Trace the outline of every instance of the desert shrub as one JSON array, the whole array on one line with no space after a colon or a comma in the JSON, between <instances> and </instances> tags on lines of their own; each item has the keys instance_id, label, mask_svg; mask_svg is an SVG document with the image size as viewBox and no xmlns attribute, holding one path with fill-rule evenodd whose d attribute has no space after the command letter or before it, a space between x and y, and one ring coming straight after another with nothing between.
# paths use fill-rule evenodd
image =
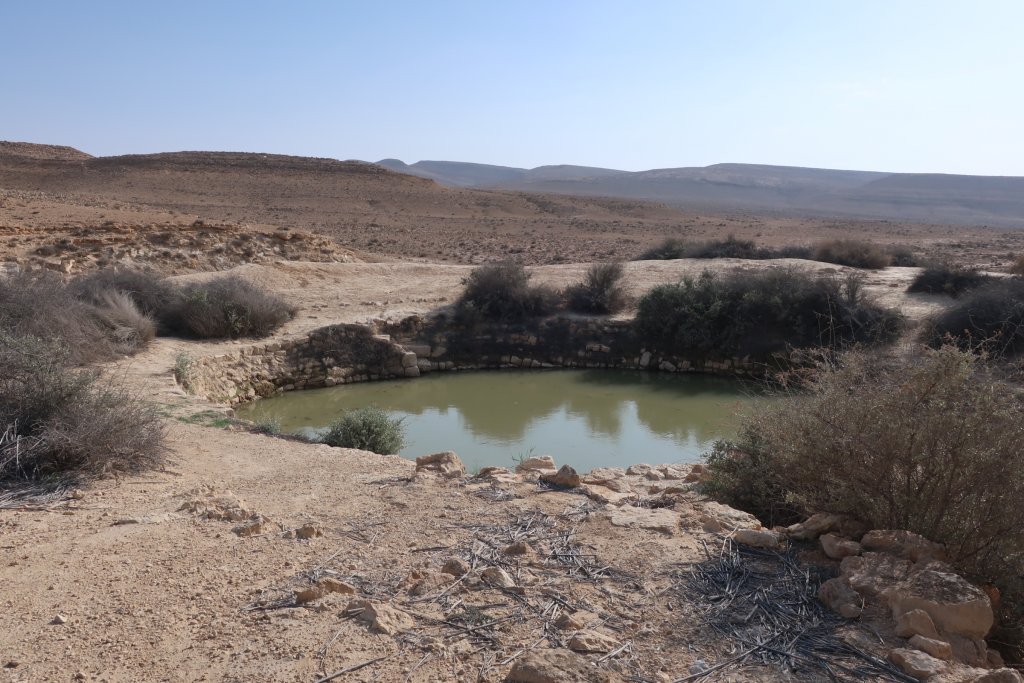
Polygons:
<instances>
[{"instance_id":1,"label":"desert shrub","mask_svg":"<svg viewBox=\"0 0 1024 683\"><path fill-rule=\"evenodd\" d=\"M277 435L281 433L281 423L279 419L271 417L262 417L253 421L252 426L253 431L260 434L271 435Z\"/></svg>"},{"instance_id":2,"label":"desert shrub","mask_svg":"<svg viewBox=\"0 0 1024 683\"><path fill-rule=\"evenodd\" d=\"M639 337L644 344L660 351L685 355L765 355L791 347L800 348L823 346L835 348L857 343L878 343L893 340L902 328L902 317L895 311L877 306L864 296L859 278L818 276L794 269L772 269L756 271L736 271L722 276L705 271L697 278L685 278L681 283L656 287L640 298L635 325Z\"/></svg>"},{"instance_id":3,"label":"desert shrub","mask_svg":"<svg viewBox=\"0 0 1024 683\"><path fill-rule=\"evenodd\" d=\"M1024 351L1024 281L1015 278L994 279L964 295L949 308L937 314L926 323L922 335L925 342L934 348L950 342L962 349L984 350L999 356L1012 356Z\"/></svg>"},{"instance_id":4,"label":"desert shrub","mask_svg":"<svg viewBox=\"0 0 1024 683\"><path fill-rule=\"evenodd\" d=\"M669 239L641 255L637 260L667 260L687 258L702 259L729 258L759 260L781 258L810 258L812 252L809 247L795 245L773 248L759 246L752 240L739 239L731 235L724 239L701 242L687 242L676 239Z\"/></svg>"},{"instance_id":5,"label":"desert shrub","mask_svg":"<svg viewBox=\"0 0 1024 683\"><path fill-rule=\"evenodd\" d=\"M915 252L905 245L890 245L886 247L886 251L889 255L890 259L889 265L900 267L915 267L921 265L921 261Z\"/></svg>"},{"instance_id":6,"label":"desert shrub","mask_svg":"<svg viewBox=\"0 0 1024 683\"><path fill-rule=\"evenodd\" d=\"M559 306L560 294L550 286L529 284L530 275L521 264L509 262L481 266L473 270L464 281L465 288L456 305L457 317L464 323L479 319L490 321L512 322L552 314Z\"/></svg>"},{"instance_id":7,"label":"desert shrub","mask_svg":"<svg viewBox=\"0 0 1024 683\"><path fill-rule=\"evenodd\" d=\"M68 346L31 336L0 333L0 366L5 370L0 376L0 480L41 477L69 473L83 476L130 472L157 464L163 455L163 427L155 410L113 383L103 379L97 372L68 367L70 355Z\"/></svg>"},{"instance_id":8,"label":"desert shrub","mask_svg":"<svg viewBox=\"0 0 1024 683\"><path fill-rule=\"evenodd\" d=\"M180 289L173 311L168 317L169 326L174 332L187 336L202 338L266 337L294 316L295 309L279 297L258 286L236 276L225 276L204 282L187 284Z\"/></svg>"},{"instance_id":9,"label":"desert shrub","mask_svg":"<svg viewBox=\"0 0 1024 683\"><path fill-rule=\"evenodd\" d=\"M177 300L177 290L167 279L151 270L116 268L108 268L76 278L69 283L69 288L77 298L97 304L110 292L118 292L130 297L140 312L151 317L164 325L171 314Z\"/></svg>"},{"instance_id":10,"label":"desert shrub","mask_svg":"<svg viewBox=\"0 0 1024 683\"><path fill-rule=\"evenodd\" d=\"M405 445L405 427L401 418L393 418L385 411L377 407L371 406L346 412L337 421L332 424L322 438L323 443L334 447L351 448L370 451L380 454L395 454Z\"/></svg>"},{"instance_id":11,"label":"desert shrub","mask_svg":"<svg viewBox=\"0 0 1024 683\"><path fill-rule=\"evenodd\" d=\"M153 336L153 322L137 311L131 301L112 293L95 301L88 301L78 298L71 289L56 276L45 273L20 273L0 280L0 330L13 335L61 340L67 351L69 363L77 365L112 359L121 354L133 352Z\"/></svg>"},{"instance_id":12,"label":"desert shrub","mask_svg":"<svg viewBox=\"0 0 1024 683\"><path fill-rule=\"evenodd\" d=\"M892 258L884 248L869 242L858 240L831 240L820 243L814 247L812 256L814 260L865 269L881 269L890 265Z\"/></svg>"},{"instance_id":13,"label":"desert shrub","mask_svg":"<svg viewBox=\"0 0 1024 683\"><path fill-rule=\"evenodd\" d=\"M943 262L926 265L908 287L907 291L913 293L922 293L945 294L956 298L968 290L978 287L991 279L977 270L958 266Z\"/></svg>"},{"instance_id":14,"label":"desert shrub","mask_svg":"<svg viewBox=\"0 0 1024 683\"><path fill-rule=\"evenodd\" d=\"M808 379L801 392L766 405L746 417L742 433L736 441L719 445L708 459L710 472L707 491L721 500L741 506L769 523L790 522L779 510L806 513L825 511L847 514L866 522L870 528L907 529L944 544L953 564L976 580L993 582L1003 591L1004 627L1012 629L1024 606L1021 579L1024 575L1024 496L1019 495L1024 486L1024 407L1017 392L1008 387L976 355L945 346L922 357L884 362L862 353L848 354L838 366L823 366Z\"/></svg>"},{"instance_id":15,"label":"desert shrub","mask_svg":"<svg viewBox=\"0 0 1024 683\"><path fill-rule=\"evenodd\" d=\"M615 313L626 307L627 297L622 281L625 273L623 264L618 262L595 264L588 269L584 281L571 286L565 291L570 309L579 312L604 314Z\"/></svg>"},{"instance_id":16,"label":"desert shrub","mask_svg":"<svg viewBox=\"0 0 1024 683\"><path fill-rule=\"evenodd\" d=\"M1010 274L1018 276L1024 276L1024 256L1020 256L1015 259L1009 270Z\"/></svg>"}]
</instances>

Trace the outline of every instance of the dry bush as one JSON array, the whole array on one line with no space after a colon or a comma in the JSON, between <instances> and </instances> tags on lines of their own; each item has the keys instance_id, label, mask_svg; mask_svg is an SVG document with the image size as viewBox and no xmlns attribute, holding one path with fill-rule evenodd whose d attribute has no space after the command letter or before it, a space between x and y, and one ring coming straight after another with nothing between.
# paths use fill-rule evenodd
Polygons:
<instances>
[{"instance_id":1,"label":"dry bush","mask_svg":"<svg viewBox=\"0 0 1024 683\"><path fill-rule=\"evenodd\" d=\"M1010 274L1018 276L1024 276L1024 256L1020 256L1015 259L1009 270Z\"/></svg>"},{"instance_id":2,"label":"dry bush","mask_svg":"<svg viewBox=\"0 0 1024 683\"><path fill-rule=\"evenodd\" d=\"M950 307L934 316L925 324L922 334L923 340L933 348L952 343L962 349L982 350L997 356L1012 356L1024 351L1024 281L1016 278L995 279L965 294Z\"/></svg>"},{"instance_id":3,"label":"dry bush","mask_svg":"<svg viewBox=\"0 0 1024 683\"><path fill-rule=\"evenodd\" d=\"M93 306L76 298L59 278L52 274L23 272L0 280L0 331L16 335L61 340L68 350L69 361L77 365L113 359L119 352L118 346L95 315Z\"/></svg>"},{"instance_id":4,"label":"dry bush","mask_svg":"<svg viewBox=\"0 0 1024 683\"><path fill-rule=\"evenodd\" d=\"M955 298L970 290L976 288L992 279L975 269L952 265L948 263L934 263L924 267L911 283L907 291L913 293L945 294Z\"/></svg>"},{"instance_id":5,"label":"dry bush","mask_svg":"<svg viewBox=\"0 0 1024 683\"><path fill-rule=\"evenodd\" d=\"M75 278L68 285L73 294L79 299L96 304L101 302L111 291L129 296L141 313L156 320L161 327L166 329L175 308L179 296L176 288L163 276L151 270L119 268L109 268Z\"/></svg>"},{"instance_id":6,"label":"dry bush","mask_svg":"<svg viewBox=\"0 0 1024 683\"><path fill-rule=\"evenodd\" d=\"M869 242L858 240L831 240L820 243L815 246L812 256L813 260L866 269L880 269L889 266L892 261L892 257L884 248Z\"/></svg>"},{"instance_id":7,"label":"dry bush","mask_svg":"<svg viewBox=\"0 0 1024 683\"><path fill-rule=\"evenodd\" d=\"M133 353L156 337L157 326L152 317L141 312L132 298L124 292L113 290L100 293L92 307L92 314L106 332L108 338L114 343L116 348L124 353Z\"/></svg>"},{"instance_id":8,"label":"dry bush","mask_svg":"<svg viewBox=\"0 0 1024 683\"><path fill-rule=\"evenodd\" d=\"M159 463L164 453L164 429L156 410L100 376L97 372L68 367L69 352L66 346L29 336L0 333L0 398L0 480L35 478L67 473L87 476L136 471Z\"/></svg>"},{"instance_id":9,"label":"dry bush","mask_svg":"<svg viewBox=\"0 0 1024 683\"><path fill-rule=\"evenodd\" d=\"M1004 619L1009 626L1024 605L1021 578L1024 572L1024 454L1024 410L1019 393L1003 383L976 355L946 346L920 358L884 361L861 352L844 355L839 366L821 366L799 391L765 406L747 417L740 437L735 442L719 444L709 458L711 476L705 491L724 502L744 508L772 524L789 521L786 512L807 513L825 511L848 514L866 522L871 528L906 529L946 545L951 562L974 579L996 583L1004 592Z\"/></svg>"},{"instance_id":10,"label":"dry bush","mask_svg":"<svg viewBox=\"0 0 1024 683\"><path fill-rule=\"evenodd\" d=\"M585 313L609 314L619 312L627 306L627 296L622 281L625 274L623 263L618 262L602 264L595 264L588 268L584 281L571 286L565 291L570 310Z\"/></svg>"},{"instance_id":11,"label":"dry bush","mask_svg":"<svg viewBox=\"0 0 1024 683\"><path fill-rule=\"evenodd\" d=\"M839 348L855 343L878 343L892 341L902 329L903 320L898 312L878 306L864 297L860 279L821 276L794 269L779 268L759 271L737 271L720 276L706 271L698 278L685 278L681 283L656 287L640 298L635 325L639 338L646 347L681 355L745 355L762 356L790 348L826 347Z\"/></svg>"},{"instance_id":12,"label":"dry bush","mask_svg":"<svg viewBox=\"0 0 1024 683\"><path fill-rule=\"evenodd\" d=\"M173 311L168 317L169 327L176 333L191 337L212 338L265 337L294 317L295 309L279 297L260 287L235 276L225 276L201 283L188 284L181 288Z\"/></svg>"},{"instance_id":13,"label":"dry bush","mask_svg":"<svg viewBox=\"0 0 1024 683\"><path fill-rule=\"evenodd\" d=\"M560 302L560 294L552 288L545 285L530 285L530 275L521 264L506 262L481 266L473 270L464 281L465 288L456 305L456 318L465 325L480 320L500 322L515 322L551 314L557 310Z\"/></svg>"}]
</instances>

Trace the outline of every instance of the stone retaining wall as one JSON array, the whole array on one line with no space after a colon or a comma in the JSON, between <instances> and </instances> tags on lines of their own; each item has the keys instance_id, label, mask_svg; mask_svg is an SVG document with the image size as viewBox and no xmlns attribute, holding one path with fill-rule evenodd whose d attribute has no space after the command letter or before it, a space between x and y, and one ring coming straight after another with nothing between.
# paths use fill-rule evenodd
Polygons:
<instances>
[{"instance_id":1,"label":"stone retaining wall","mask_svg":"<svg viewBox=\"0 0 1024 683\"><path fill-rule=\"evenodd\" d=\"M286 391L373 380L418 376L422 373L442 371L523 368L589 368L630 369L670 372L693 372L742 377L763 376L766 364L746 358L689 358L660 354L644 348L636 338L630 321L613 321L589 318L557 317L522 325L487 325L468 330L449 324L445 319L414 316L398 321L378 321L372 325L342 324L317 329L302 339L256 345L237 352L199 359L190 364L185 383L188 390L217 402L236 404Z\"/></svg>"}]
</instances>

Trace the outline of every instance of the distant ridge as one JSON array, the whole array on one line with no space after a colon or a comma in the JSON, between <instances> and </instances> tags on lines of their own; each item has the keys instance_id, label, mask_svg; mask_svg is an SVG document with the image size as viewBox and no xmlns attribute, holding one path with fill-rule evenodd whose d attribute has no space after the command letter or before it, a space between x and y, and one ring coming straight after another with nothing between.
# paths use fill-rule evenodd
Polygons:
<instances>
[{"instance_id":1,"label":"distant ridge","mask_svg":"<svg viewBox=\"0 0 1024 683\"><path fill-rule=\"evenodd\" d=\"M22 142L0 141L0 156L15 157L38 160L83 160L93 158L89 154L68 146L50 145Z\"/></svg>"},{"instance_id":2,"label":"distant ridge","mask_svg":"<svg viewBox=\"0 0 1024 683\"><path fill-rule=\"evenodd\" d=\"M544 166L532 169L447 161L421 161L410 165L394 158L377 162L393 170L426 178L452 187L501 189L588 196L603 196L648 200L695 209L771 211L792 214L1024 228L1024 177L894 173L810 168L756 164L725 163L702 167L663 168L636 172L568 165Z\"/></svg>"}]
</instances>

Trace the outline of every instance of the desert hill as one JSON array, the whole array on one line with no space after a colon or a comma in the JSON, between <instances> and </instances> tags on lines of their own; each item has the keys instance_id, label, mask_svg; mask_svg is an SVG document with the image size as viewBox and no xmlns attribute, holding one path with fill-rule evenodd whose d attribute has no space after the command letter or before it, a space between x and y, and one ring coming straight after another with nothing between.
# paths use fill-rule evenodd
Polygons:
<instances>
[{"instance_id":1,"label":"desert hill","mask_svg":"<svg viewBox=\"0 0 1024 683\"><path fill-rule=\"evenodd\" d=\"M130 252L134 233L161 234L178 226L189 229L196 222L236 227L218 235L257 229L268 235L279 228L318 234L336 243L339 253L322 246L325 259L419 259L466 264L509 258L536 264L635 258L665 238L688 240L716 239L732 234L768 245L801 244L852 236L954 250L967 261L995 268L994 256L1016 252L1021 233L965 226L982 215L1013 215L1024 222L1023 193L1014 193L1020 179L894 176L880 173L726 164L699 169L665 169L636 173L577 166L547 166L529 170L426 161L408 166L392 159L381 164L269 154L197 151L96 157L69 147L0 142L0 234L18 235L20 251L42 249L46 258L69 257L57 243L64 238L81 239L82 234L106 235ZM805 208L824 195L839 208L820 217ZM889 204L885 220L849 217L881 204ZM204 259L183 242L183 265ZM475 182L506 185L510 189L460 186ZM963 214L965 220L957 225L950 217ZM862 204L858 192L875 198ZM961 214L943 207L957 203Z\"/></svg>"},{"instance_id":2,"label":"desert hill","mask_svg":"<svg viewBox=\"0 0 1024 683\"><path fill-rule=\"evenodd\" d=\"M670 168L633 172L575 166L546 166L530 169L441 161L423 161L409 165L389 158L378 163L394 170L430 178L446 185L461 187L489 187L534 192L610 196L656 201L701 210L735 210L783 212L792 215L836 216L955 224L1024 227L1024 178L938 174L889 173L730 163L699 167Z\"/></svg>"}]
</instances>

